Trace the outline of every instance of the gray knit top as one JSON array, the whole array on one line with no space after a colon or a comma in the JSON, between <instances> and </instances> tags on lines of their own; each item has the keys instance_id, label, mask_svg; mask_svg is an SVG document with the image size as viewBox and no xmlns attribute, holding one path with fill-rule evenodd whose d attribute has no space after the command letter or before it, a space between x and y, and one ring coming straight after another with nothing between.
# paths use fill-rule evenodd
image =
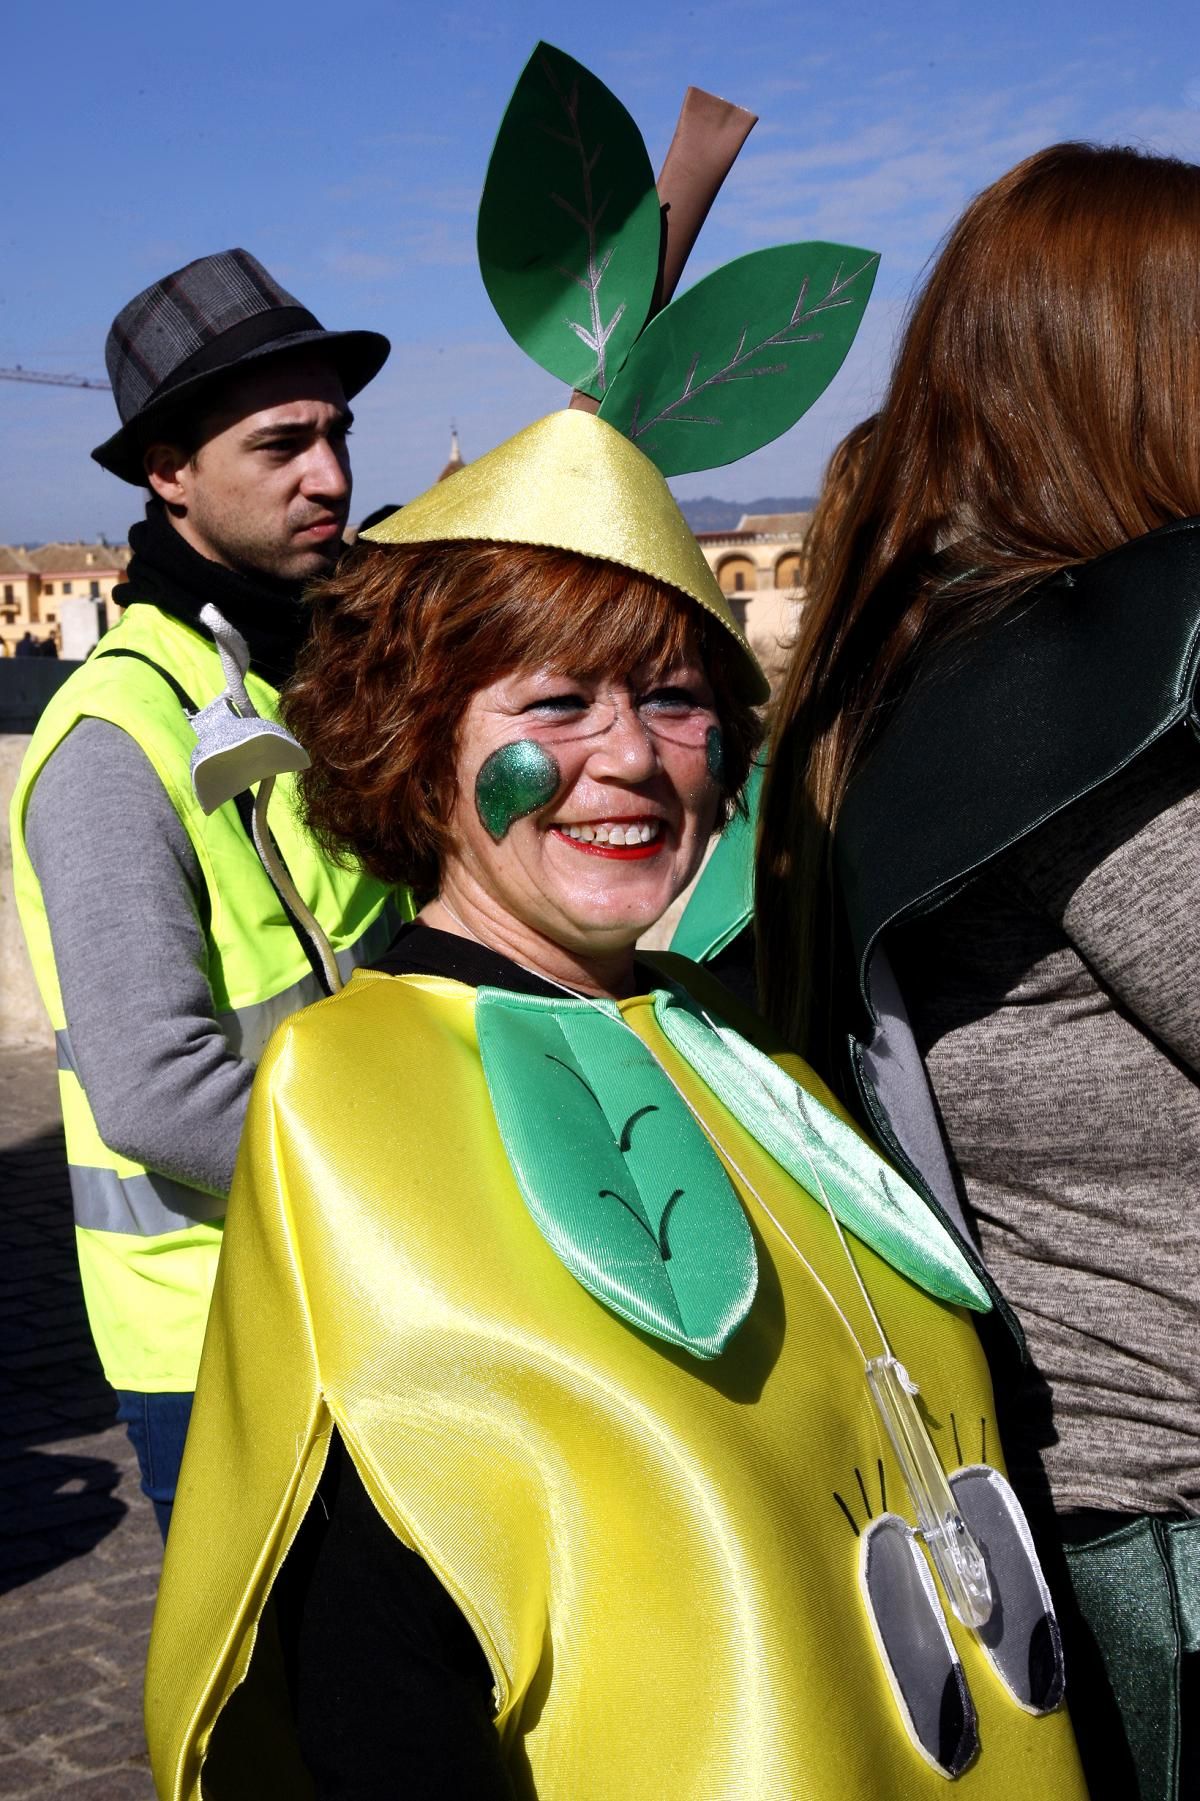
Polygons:
<instances>
[{"instance_id":1,"label":"gray knit top","mask_svg":"<svg viewBox=\"0 0 1200 1801\"><path fill-rule=\"evenodd\" d=\"M933 914L894 933L888 946L937 1101L962 1197L985 1259L1024 1327L1033 1359L1005 1444L1017 1480L1036 1486L1043 1470L1058 1509L1200 1511L1200 746L1182 726L1115 778L1025 839Z\"/></svg>"}]
</instances>

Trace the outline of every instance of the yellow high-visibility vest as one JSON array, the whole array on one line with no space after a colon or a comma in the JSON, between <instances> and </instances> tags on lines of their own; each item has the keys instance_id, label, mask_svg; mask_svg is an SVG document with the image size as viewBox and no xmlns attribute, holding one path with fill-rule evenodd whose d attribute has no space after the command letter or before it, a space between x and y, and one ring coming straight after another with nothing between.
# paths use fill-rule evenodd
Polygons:
<instances>
[{"instance_id":1,"label":"yellow high-visibility vest","mask_svg":"<svg viewBox=\"0 0 1200 1801\"><path fill-rule=\"evenodd\" d=\"M103 1142L76 1071L43 897L24 839L30 793L44 764L79 720L104 719L129 733L148 757L187 831L207 886L206 950L214 1010L234 1053L256 1062L277 1023L322 993L304 948L288 920L231 801L206 818L192 790L188 767L196 736L166 672L199 707L215 699L226 683L214 644L182 621L149 606L134 606L45 707L23 763L12 804L12 847L16 900L39 989L57 1038L60 1089L83 1287L90 1323L106 1376L115 1388L154 1392L185 1392L194 1387L222 1231L213 1197L128 1160ZM293 778L278 778L269 813L271 827L298 890L328 935L344 972L381 952L402 917L411 916L408 900L356 869L336 868L318 852L296 816ZM264 717L277 716L278 692L251 672L246 689Z\"/></svg>"}]
</instances>

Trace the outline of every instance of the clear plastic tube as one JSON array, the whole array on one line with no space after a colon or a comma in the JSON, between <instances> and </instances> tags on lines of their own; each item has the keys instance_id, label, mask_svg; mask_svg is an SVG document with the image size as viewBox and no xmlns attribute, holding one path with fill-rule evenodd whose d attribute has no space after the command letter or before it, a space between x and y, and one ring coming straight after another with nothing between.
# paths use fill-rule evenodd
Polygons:
<instances>
[{"instance_id":1,"label":"clear plastic tube","mask_svg":"<svg viewBox=\"0 0 1200 1801\"><path fill-rule=\"evenodd\" d=\"M918 1408L916 1398L918 1390L900 1361L890 1354L866 1361L867 1381L908 1486L918 1525L955 1615L967 1628L978 1629L988 1622L994 1603L984 1558L957 1507L954 1496Z\"/></svg>"}]
</instances>

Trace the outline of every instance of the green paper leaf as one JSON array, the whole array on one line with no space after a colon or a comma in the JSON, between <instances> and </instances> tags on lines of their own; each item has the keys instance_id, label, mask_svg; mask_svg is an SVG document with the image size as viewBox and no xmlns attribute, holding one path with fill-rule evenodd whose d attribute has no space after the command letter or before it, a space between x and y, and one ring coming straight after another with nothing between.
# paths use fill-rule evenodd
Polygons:
<instances>
[{"instance_id":1,"label":"green paper leaf","mask_svg":"<svg viewBox=\"0 0 1200 1801\"><path fill-rule=\"evenodd\" d=\"M657 278L662 228L660 205L646 148L635 122L614 95L584 67L549 44L539 43L521 76L501 124L489 166L478 221L478 255L484 283L503 324L519 345L550 373L598 398L604 395L646 319Z\"/></svg>"},{"instance_id":2,"label":"green paper leaf","mask_svg":"<svg viewBox=\"0 0 1200 1801\"><path fill-rule=\"evenodd\" d=\"M550 1247L583 1287L626 1321L705 1360L718 1355L746 1318L757 1287L757 1258L748 1221L723 1165L663 1070L610 1003L553 1002L483 987L477 993L476 1030L490 1097L509 1161L530 1214Z\"/></svg>"},{"instance_id":3,"label":"green paper leaf","mask_svg":"<svg viewBox=\"0 0 1200 1801\"><path fill-rule=\"evenodd\" d=\"M674 301L646 327L602 401L600 417L625 434L668 476L716 467L736 460L780 436L818 399L841 366L859 326L878 269L878 253L841 245L809 243L755 251L716 270Z\"/></svg>"}]
</instances>

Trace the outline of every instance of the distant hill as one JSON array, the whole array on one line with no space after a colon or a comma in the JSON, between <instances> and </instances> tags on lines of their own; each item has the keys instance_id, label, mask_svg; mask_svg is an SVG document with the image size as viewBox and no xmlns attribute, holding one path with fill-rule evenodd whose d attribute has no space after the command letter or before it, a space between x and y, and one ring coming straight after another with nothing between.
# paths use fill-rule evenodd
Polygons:
<instances>
[{"instance_id":1,"label":"distant hill","mask_svg":"<svg viewBox=\"0 0 1200 1801\"><path fill-rule=\"evenodd\" d=\"M728 501L712 497L703 497L698 499L680 500L678 504L693 532L736 530L742 515L810 511L816 502L810 497L771 497L742 501Z\"/></svg>"}]
</instances>

